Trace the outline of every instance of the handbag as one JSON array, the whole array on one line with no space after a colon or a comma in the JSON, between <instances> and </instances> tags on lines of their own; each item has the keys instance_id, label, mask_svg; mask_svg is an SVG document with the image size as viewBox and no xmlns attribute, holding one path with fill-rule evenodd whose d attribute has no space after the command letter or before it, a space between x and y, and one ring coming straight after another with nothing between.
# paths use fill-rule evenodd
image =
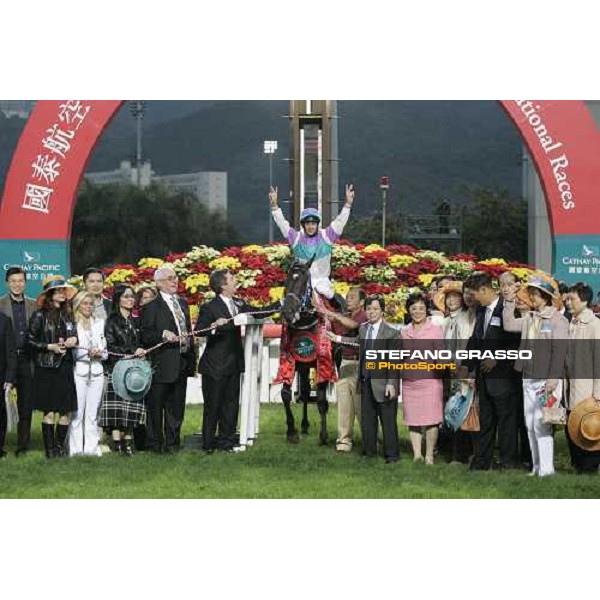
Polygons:
<instances>
[{"instance_id":1,"label":"handbag","mask_svg":"<svg viewBox=\"0 0 600 600\"><path fill-rule=\"evenodd\" d=\"M452 431L456 431L460 429L462 424L465 420L472 404L473 390L468 388L466 385L461 385L459 389L449 398L444 409L444 422Z\"/></svg>"},{"instance_id":2,"label":"handbag","mask_svg":"<svg viewBox=\"0 0 600 600\"><path fill-rule=\"evenodd\" d=\"M461 431L467 431L476 432L480 431L479 404L478 400L474 398L472 402L466 417L461 427Z\"/></svg>"},{"instance_id":3,"label":"handbag","mask_svg":"<svg viewBox=\"0 0 600 600\"><path fill-rule=\"evenodd\" d=\"M561 404L549 407L546 406L542 407L542 422L547 425L561 426L565 426L567 422L567 413L566 408Z\"/></svg>"},{"instance_id":4,"label":"handbag","mask_svg":"<svg viewBox=\"0 0 600 600\"><path fill-rule=\"evenodd\" d=\"M562 399L562 394L547 393L544 388L538 393L538 401L540 402L542 409L542 424L562 427L566 425L567 421L567 412ZM561 396L557 403L557 395Z\"/></svg>"}]
</instances>

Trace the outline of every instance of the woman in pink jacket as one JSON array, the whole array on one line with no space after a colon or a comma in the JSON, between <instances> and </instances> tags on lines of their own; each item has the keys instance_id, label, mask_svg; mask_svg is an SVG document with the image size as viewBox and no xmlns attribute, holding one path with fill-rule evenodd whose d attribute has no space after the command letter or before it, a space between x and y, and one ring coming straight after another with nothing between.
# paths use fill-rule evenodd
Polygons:
<instances>
[{"instance_id":1,"label":"woman in pink jacket","mask_svg":"<svg viewBox=\"0 0 600 600\"><path fill-rule=\"evenodd\" d=\"M437 440L439 426L443 419L443 388L441 375L442 371L427 373L415 370L403 370L402 375L402 401L404 422L408 426L415 462L423 462L422 449L423 431L425 435L425 463L431 466L434 462L434 451ZM444 350L443 329L432 322L429 316L428 299L422 292L409 295L406 305L411 322L402 330L403 350L413 351L436 350Z\"/></svg>"}]
</instances>

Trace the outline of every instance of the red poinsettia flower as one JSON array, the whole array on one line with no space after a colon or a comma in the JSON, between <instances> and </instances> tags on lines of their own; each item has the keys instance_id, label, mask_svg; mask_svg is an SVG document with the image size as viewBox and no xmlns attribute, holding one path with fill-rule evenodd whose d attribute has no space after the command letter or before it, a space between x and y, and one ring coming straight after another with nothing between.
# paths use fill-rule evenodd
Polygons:
<instances>
[{"instance_id":1,"label":"red poinsettia flower","mask_svg":"<svg viewBox=\"0 0 600 600\"><path fill-rule=\"evenodd\" d=\"M339 267L333 271L333 278L337 281L341 281L349 283L356 283L360 281L361 277L361 273L360 269L356 266L347 266L345 267Z\"/></svg>"},{"instance_id":2,"label":"red poinsettia flower","mask_svg":"<svg viewBox=\"0 0 600 600\"><path fill-rule=\"evenodd\" d=\"M457 253L449 257L449 260L454 261L473 262L477 260L477 256L470 254Z\"/></svg>"},{"instance_id":3,"label":"red poinsettia flower","mask_svg":"<svg viewBox=\"0 0 600 600\"><path fill-rule=\"evenodd\" d=\"M386 266L390 253L385 250L373 250L375 251L365 253L361 259L361 266L376 265L381 264Z\"/></svg>"},{"instance_id":4,"label":"red poinsettia flower","mask_svg":"<svg viewBox=\"0 0 600 600\"><path fill-rule=\"evenodd\" d=\"M224 250L221 254L221 256L226 256L238 258L242 255L242 251L241 247L232 246L234 247L229 247Z\"/></svg>"},{"instance_id":5,"label":"red poinsettia flower","mask_svg":"<svg viewBox=\"0 0 600 600\"><path fill-rule=\"evenodd\" d=\"M252 254L242 253L240 256L240 260L242 268L247 269L265 269L269 264L265 255Z\"/></svg>"},{"instance_id":6,"label":"red poinsettia flower","mask_svg":"<svg viewBox=\"0 0 600 600\"><path fill-rule=\"evenodd\" d=\"M411 245L403 244L391 244L386 246L386 250L392 254L409 255L416 254L419 250Z\"/></svg>"},{"instance_id":7,"label":"red poinsettia flower","mask_svg":"<svg viewBox=\"0 0 600 600\"><path fill-rule=\"evenodd\" d=\"M488 273L492 278L497 278L503 273L507 270L507 266L503 265L491 265L478 263L474 263L473 270L476 271Z\"/></svg>"},{"instance_id":8,"label":"red poinsettia flower","mask_svg":"<svg viewBox=\"0 0 600 600\"><path fill-rule=\"evenodd\" d=\"M173 263L177 260L183 259L187 257L187 253L173 253L169 255L165 258L165 262L169 263Z\"/></svg>"}]
</instances>

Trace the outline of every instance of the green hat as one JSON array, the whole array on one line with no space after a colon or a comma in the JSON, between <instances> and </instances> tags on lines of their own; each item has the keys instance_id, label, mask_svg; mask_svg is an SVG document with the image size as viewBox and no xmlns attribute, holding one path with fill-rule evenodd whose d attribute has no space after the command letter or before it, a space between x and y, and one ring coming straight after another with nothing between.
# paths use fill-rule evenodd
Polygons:
<instances>
[{"instance_id":1,"label":"green hat","mask_svg":"<svg viewBox=\"0 0 600 600\"><path fill-rule=\"evenodd\" d=\"M152 382L152 370L148 361L141 359L121 359L115 365L112 372L112 376L113 388L118 396L127 400L134 401L142 400L149 390Z\"/></svg>"}]
</instances>

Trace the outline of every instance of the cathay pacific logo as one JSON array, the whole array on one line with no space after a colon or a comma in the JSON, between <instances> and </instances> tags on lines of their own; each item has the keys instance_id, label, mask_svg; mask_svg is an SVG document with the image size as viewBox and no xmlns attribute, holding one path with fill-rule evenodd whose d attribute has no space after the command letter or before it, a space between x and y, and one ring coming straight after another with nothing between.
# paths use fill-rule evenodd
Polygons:
<instances>
[{"instance_id":1,"label":"cathay pacific logo","mask_svg":"<svg viewBox=\"0 0 600 600\"><path fill-rule=\"evenodd\" d=\"M599 257L600 255L600 247L587 245L584 244L582 247L582 256L587 257Z\"/></svg>"},{"instance_id":2,"label":"cathay pacific logo","mask_svg":"<svg viewBox=\"0 0 600 600\"><path fill-rule=\"evenodd\" d=\"M23 262L28 264L32 263L36 263L40 261L41 259L41 253L35 252L25 251L24 250L22 254L23 260Z\"/></svg>"}]
</instances>

